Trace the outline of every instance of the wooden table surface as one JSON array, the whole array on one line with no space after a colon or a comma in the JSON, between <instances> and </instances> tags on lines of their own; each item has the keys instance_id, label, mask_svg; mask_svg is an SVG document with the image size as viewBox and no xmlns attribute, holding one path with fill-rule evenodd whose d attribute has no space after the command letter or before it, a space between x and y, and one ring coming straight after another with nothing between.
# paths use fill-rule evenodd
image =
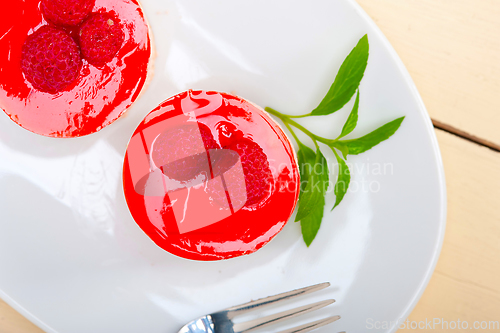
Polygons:
<instances>
[{"instance_id":1,"label":"wooden table surface","mask_svg":"<svg viewBox=\"0 0 500 333\"><path fill-rule=\"evenodd\" d=\"M409 317L410 321L420 322L431 321L435 318L450 322L466 321L471 325L475 322L500 321L500 111L500 0L358 0L358 2L380 27L405 63L421 94L435 125L445 167L448 196L448 215L445 239L440 259L433 276L423 296ZM0 333L43 333L39 329L6 304L0 300ZM461 332L472 331L465 329L451 329L451 323L449 329L436 329L437 332ZM480 332L500 332L500 329L485 329ZM402 329L399 331L423 331L426 329Z\"/></svg>"}]
</instances>

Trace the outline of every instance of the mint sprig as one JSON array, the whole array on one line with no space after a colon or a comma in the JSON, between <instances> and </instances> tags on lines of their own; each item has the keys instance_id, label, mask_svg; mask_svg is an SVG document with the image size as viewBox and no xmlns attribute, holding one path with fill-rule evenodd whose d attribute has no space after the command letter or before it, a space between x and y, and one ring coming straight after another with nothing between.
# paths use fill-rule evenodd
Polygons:
<instances>
[{"instance_id":1,"label":"mint sprig","mask_svg":"<svg viewBox=\"0 0 500 333\"><path fill-rule=\"evenodd\" d=\"M337 160L338 168L338 175L336 183L334 187L334 193L336 197L336 201L334 205L331 210L332 210L339 205L346 193L350 183L350 171L345 161L340 157L336 151L332 148Z\"/></svg>"},{"instance_id":2,"label":"mint sprig","mask_svg":"<svg viewBox=\"0 0 500 333\"><path fill-rule=\"evenodd\" d=\"M327 162L318 146L315 154L309 147L303 146L301 150L310 150L306 153L309 155L307 160L302 163L299 162L299 171L302 166L302 173L306 175L305 180L301 179L301 191L299 195L300 199L295 221L299 221L308 216L315 208L322 199L324 207L324 199L328 185L329 175ZM310 155L311 151L314 155L314 160L310 159L313 155Z\"/></svg>"},{"instance_id":3,"label":"mint sprig","mask_svg":"<svg viewBox=\"0 0 500 333\"><path fill-rule=\"evenodd\" d=\"M327 115L335 112L341 109L345 104L349 102L356 91L363 77L367 65L369 50L369 45L367 35L366 35L361 38L356 46L346 58L340 68L334 82L326 95L319 105L311 113L311 115Z\"/></svg>"},{"instance_id":4,"label":"mint sprig","mask_svg":"<svg viewBox=\"0 0 500 333\"><path fill-rule=\"evenodd\" d=\"M333 191L336 197L335 203L332 210L340 204L347 192L351 178L350 170L346 161L348 155L358 155L370 149L389 138L397 131L405 117L400 117L357 139L341 140L354 130L357 124L360 95L359 86L364 74L367 64L369 52L369 45L367 35L364 35L343 62L335 79L326 95L317 107L309 113L297 116L284 114L269 107L265 107L266 111L280 119L291 133L298 145L299 149L297 153L301 182L296 221L300 221L303 239L308 247L313 242L320 228L324 212L325 198L329 184L329 171L327 161L321 151L319 144L325 145L332 150L337 160L338 172ZM313 116L329 115L339 110L351 100L357 90L355 103L337 139L330 139L319 136L311 132L292 118L301 118ZM313 141L316 151L302 143L295 134L293 127L305 133Z\"/></svg>"},{"instance_id":5,"label":"mint sprig","mask_svg":"<svg viewBox=\"0 0 500 333\"><path fill-rule=\"evenodd\" d=\"M357 124L358 117L359 99L359 89L358 91L354 105L352 110L342 129L341 133L337 139L339 139L351 133L355 128Z\"/></svg>"},{"instance_id":6,"label":"mint sprig","mask_svg":"<svg viewBox=\"0 0 500 333\"><path fill-rule=\"evenodd\" d=\"M357 155L366 151L372 148L377 145L381 142L386 140L394 134L400 126L405 117L400 117L386 124L366 135L362 137L356 139L348 140L343 140L337 141L332 143L332 146L338 149L343 152L344 158L348 155Z\"/></svg>"},{"instance_id":7,"label":"mint sprig","mask_svg":"<svg viewBox=\"0 0 500 333\"><path fill-rule=\"evenodd\" d=\"M316 153L310 148L304 145L298 140L299 149L297 153L301 183L301 190L299 194L299 200L302 200L304 196L305 190L303 187L308 185L312 171L310 167L314 165L316 158Z\"/></svg>"},{"instance_id":8,"label":"mint sprig","mask_svg":"<svg viewBox=\"0 0 500 333\"><path fill-rule=\"evenodd\" d=\"M303 165L303 169L308 169L309 176L304 188L302 201L299 200L298 209L296 217L296 221L300 220L303 238L308 247L311 244L319 230L323 216L325 203L325 197L329 182L329 173L327 161L318 146L315 154L309 147L303 146L315 155L314 164L308 165Z\"/></svg>"}]
</instances>

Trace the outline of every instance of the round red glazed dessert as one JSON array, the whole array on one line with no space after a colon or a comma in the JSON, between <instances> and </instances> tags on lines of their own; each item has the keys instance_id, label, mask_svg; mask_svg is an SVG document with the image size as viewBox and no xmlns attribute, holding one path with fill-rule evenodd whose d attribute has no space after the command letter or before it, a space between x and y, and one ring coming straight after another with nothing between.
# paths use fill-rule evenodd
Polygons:
<instances>
[{"instance_id":1,"label":"round red glazed dessert","mask_svg":"<svg viewBox=\"0 0 500 333\"><path fill-rule=\"evenodd\" d=\"M74 137L87 135L96 132L118 119L138 97L148 78L151 54L151 46L148 27L141 8L136 0L11 0L2 4L5 14L0 23L0 106L11 119L24 128L35 133L52 137Z\"/></svg>"},{"instance_id":2,"label":"round red glazed dessert","mask_svg":"<svg viewBox=\"0 0 500 333\"><path fill-rule=\"evenodd\" d=\"M294 210L298 196L299 175L293 148L283 131L262 109L239 97L224 93L207 91L187 91L168 99L146 116L134 133L129 143L124 161L123 178L125 197L131 213L138 225L158 246L175 255L188 259L209 261L231 258L255 252L271 240L284 226Z\"/></svg>"}]
</instances>

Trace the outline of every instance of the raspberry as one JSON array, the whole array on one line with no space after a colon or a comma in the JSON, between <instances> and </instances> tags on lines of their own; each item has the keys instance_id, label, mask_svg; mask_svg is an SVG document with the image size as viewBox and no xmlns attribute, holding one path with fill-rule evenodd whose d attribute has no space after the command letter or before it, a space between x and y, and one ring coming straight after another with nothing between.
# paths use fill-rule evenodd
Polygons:
<instances>
[{"instance_id":1,"label":"raspberry","mask_svg":"<svg viewBox=\"0 0 500 333\"><path fill-rule=\"evenodd\" d=\"M89 17L82 25L79 33L80 45L83 57L91 64L97 67L101 67L113 59L121 47L124 40L124 33L121 25L118 19L113 15L109 13L97 13Z\"/></svg>"},{"instance_id":2,"label":"raspberry","mask_svg":"<svg viewBox=\"0 0 500 333\"><path fill-rule=\"evenodd\" d=\"M71 26L77 25L83 21L91 12L95 4L95 0L42 0L40 7L43 14L46 20L56 25Z\"/></svg>"},{"instance_id":3,"label":"raspberry","mask_svg":"<svg viewBox=\"0 0 500 333\"><path fill-rule=\"evenodd\" d=\"M245 176L238 167L233 168L240 159L238 153L229 149L214 150L210 155L211 159L214 157L218 160L212 164L212 166L214 177L220 177L222 181L222 186L209 183L207 187L207 190L212 200L217 203L219 207L227 209L232 209L234 213L245 205L247 201L247 193L245 181Z\"/></svg>"},{"instance_id":4,"label":"raspberry","mask_svg":"<svg viewBox=\"0 0 500 333\"><path fill-rule=\"evenodd\" d=\"M152 157L153 161L158 167L162 167L163 173L170 178L180 181L189 181L203 172L211 173L208 167L208 158L206 152L200 152L199 141L200 134L204 145L205 150L214 149L219 149L220 147L214 139L210 130L206 125L200 123L181 126L161 133L154 143L152 151Z\"/></svg>"},{"instance_id":5,"label":"raspberry","mask_svg":"<svg viewBox=\"0 0 500 333\"><path fill-rule=\"evenodd\" d=\"M65 32L59 29L48 26L43 26L27 38L22 48L21 67L26 79L32 84L34 88L46 93L56 93L63 90L76 80L79 74L81 63L80 53L77 45L73 39Z\"/></svg>"},{"instance_id":6,"label":"raspberry","mask_svg":"<svg viewBox=\"0 0 500 333\"><path fill-rule=\"evenodd\" d=\"M222 146L227 146L232 143L243 138L245 134L241 130L236 127L236 125L228 121L222 121L217 124L216 128L218 135L218 140Z\"/></svg>"},{"instance_id":7,"label":"raspberry","mask_svg":"<svg viewBox=\"0 0 500 333\"><path fill-rule=\"evenodd\" d=\"M224 174L230 169L238 162L239 158L238 154L234 151L226 149L220 149L216 150L210 150L210 158L212 165L212 170L214 178Z\"/></svg>"},{"instance_id":8,"label":"raspberry","mask_svg":"<svg viewBox=\"0 0 500 333\"><path fill-rule=\"evenodd\" d=\"M248 206L258 203L269 193L270 187L270 181L272 177L267 156L259 145L251 140L246 138L243 138L232 143L225 148L233 150L239 154L245 178L246 190L246 195L247 199L246 204Z\"/></svg>"}]
</instances>

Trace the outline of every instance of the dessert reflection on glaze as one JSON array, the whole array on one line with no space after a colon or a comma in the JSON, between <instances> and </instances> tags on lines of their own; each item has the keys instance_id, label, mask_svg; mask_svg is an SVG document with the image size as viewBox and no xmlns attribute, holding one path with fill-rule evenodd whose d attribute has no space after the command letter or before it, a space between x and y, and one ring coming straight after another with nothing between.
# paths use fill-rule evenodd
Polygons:
<instances>
[{"instance_id":1,"label":"dessert reflection on glaze","mask_svg":"<svg viewBox=\"0 0 500 333\"><path fill-rule=\"evenodd\" d=\"M176 255L193 260L217 260L230 258L254 252L271 240L283 227L293 212L298 196L298 170L292 147L280 127L261 109L238 97L219 92L189 91L170 98L150 113L137 128L130 141L124 163L124 191L132 216L145 233L159 246Z\"/></svg>"},{"instance_id":2,"label":"dessert reflection on glaze","mask_svg":"<svg viewBox=\"0 0 500 333\"><path fill-rule=\"evenodd\" d=\"M41 135L56 137L73 137L86 135L98 131L120 117L137 98L146 82L151 53L149 30L137 0L63 0L51 1L29 0L11 0L4 4L8 14L0 22L0 106L12 120L24 128ZM46 30L50 27L56 32L64 34L82 47L82 60L80 66L69 51L61 52L69 48L62 35L60 39L62 44L47 51L25 47L23 52L23 47L28 37ZM36 60L41 59L48 63L53 57L55 65L52 69L47 66L37 66ZM32 45L45 45L43 37ZM73 67L78 69L76 76Z\"/></svg>"}]
</instances>

